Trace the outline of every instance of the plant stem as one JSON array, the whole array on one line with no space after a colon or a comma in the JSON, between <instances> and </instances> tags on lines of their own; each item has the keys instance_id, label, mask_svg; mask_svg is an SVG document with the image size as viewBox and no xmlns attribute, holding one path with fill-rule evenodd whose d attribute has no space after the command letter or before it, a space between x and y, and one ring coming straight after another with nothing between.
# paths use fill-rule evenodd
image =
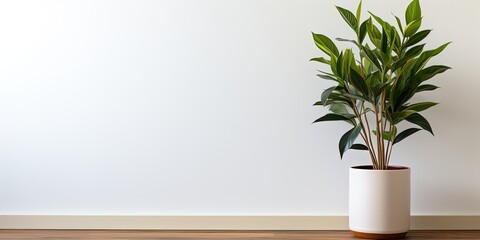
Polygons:
<instances>
[{"instance_id":1,"label":"plant stem","mask_svg":"<svg viewBox=\"0 0 480 240\"><path fill-rule=\"evenodd\" d=\"M361 134L368 148L369 153L372 161L372 165L374 166L374 169L377 165L376 161L377 162L374 150L373 149L373 145L371 142L371 140L369 142L369 138L371 139L370 135L369 132L366 132L365 125L362 118L362 114L358 112L358 110L354 101L352 101L352 103L354 106L353 111L354 109L355 114L358 118L359 119L359 123L361 126ZM365 117L365 121L368 126L368 121ZM368 139L367 137L368 135Z\"/></svg>"},{"instance_id":2,"label":"plant stem","mask_svg":"<svg viewBox=\"0 0 480 240\"><path fill-rule=\"evenodd\" d=\"M362 114L358 114L358 111L355 106L356 113L359 119L359 120L362 124L362 136L367 147L370 155L372 164L374 169L378 169L378 162L377 158L378 154L375 153L375 151L371 135L371 131L367 115L367 112L365 106L365 102L362 102L362 110L365 123L364 124L362 118ZM357 35L358 46L359 50L360 62L360 73L363 79L365 77L363 59L363 57L361 53L363 49L363 45L360 44L360 37L361 36ZM366 126L367 129L365 129L365 124Z\"/></svg>"},{"instance_id":3,"label":"plant stem","mask_svg":"<svg viewBox=\"0 0 480 240\"><path fill-rule=\"evenodd\" d=\"M366 110L364 102L362 104L362 109L363 113L367 128L368 132L368 137L369 141L368 144L369 149L375 150L374 149L373 142L371 136L371 131L369 122L367 118ZM371 160L375 162L374 166L378 166L378 163L376 158L371 158L373 159ZM367 144L367 141L366 142ZM374 154L375 156L375 153Z\"/></svg>"},{"instance_id":4,"label":"plant stem","mask_svg":"<svg viewBox=\"0 0 480 240\"><path fill-rule=\"evenodd\" d=\"M390 157L392 149L393 144L392 141L388 141L387 145L386 154L385 152L386 156L386 160L387 166L388 167L390 159ZM390 124L389 129L390 132L392 132L394 125Z\"/></svg>"},{"instance_id":5,"label":"plant stem","mask_svg":"<svg viewBox=\"0 0 480 240\"><path fill-rule=\"evenodd\" d=\"M384 116L385 110L385 102L386 94L385 90L384 90L381 96L382 100L380 106L381 106L381 110L380 123L382 126L382 132L385 128L386 130L386 124L387 122ZM381 143L382 147L382 153L384 156L383 160L384 160L385 165L384 166L385 169L388 168L388 163L386 151L385 146L385 142L383 138L382 139ZM392 134L390 129L389 133Z\"/></svg>"},{"instance_id":6,"label":"plant stem","mask_svg":"<svg viewBox=\"0 0 480 240\"><path fill-rule=\"evenodd\" d=\"M376 133L377 153L379 154L377 154L379 166L380 169L383 169L383 162L384 164L383 157L383 153L380 142L381 142L382 137L381 134L383 133L382 128L380 123L379 125L379 118L378 113L379 115L379 109L378 105L375 105L375 111L374 109L375 115L376 129Z\"/></svg>"}]
</instances>

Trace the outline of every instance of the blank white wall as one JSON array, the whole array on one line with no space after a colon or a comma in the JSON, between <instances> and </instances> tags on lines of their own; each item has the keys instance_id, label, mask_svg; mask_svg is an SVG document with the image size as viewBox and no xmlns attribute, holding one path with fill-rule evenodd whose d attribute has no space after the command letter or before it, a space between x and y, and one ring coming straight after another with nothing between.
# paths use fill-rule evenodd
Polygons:
<instances>
[{"instance_id":1,"label":"blank white wall","mask_svg":"<svg viewBox=\"0 0 480 240\"><path fill-rule=\"evenodd\" d=\"M321 54L311 41L310 30L338 37L352 37L350 30L335 10L334 5L355 9L357 1L201 0L129 1L0 1L0 214L187 215L347 215L348 166L369 163L366 153L350 152L340 161L336 143L348 126L334 123L311 125L312 121L327 111L311 106L330 83L315 77L318 65L307 60ZM392 162L412 167L412 214L480 215L480 183L478 150L480 85L478 78L480 29L472 26L480 21L477 11L480 2L472 0L452 1L422 1L425 28L435 28L428 40L428 47L432 48L448 41L454 41L434 62L452 66L452 70L433 81L441 87L437 92L422 94L419 99L430 99L442 103L426 113L436 133L435 138L423 131L399 144ZM390 11L402 17L408 1L367 1L363 7L393 21Z\"/></svg>"}]
</instances>

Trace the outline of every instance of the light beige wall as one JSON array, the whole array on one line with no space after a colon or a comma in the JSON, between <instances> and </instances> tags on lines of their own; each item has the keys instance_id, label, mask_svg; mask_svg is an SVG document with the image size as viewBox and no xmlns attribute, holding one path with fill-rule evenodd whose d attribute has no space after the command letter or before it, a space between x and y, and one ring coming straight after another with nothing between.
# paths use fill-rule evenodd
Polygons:
<instances>
[{"instance_id":1,"label":"light beige wall","mask_svg":"<svg viewBox=\"0 0 480 240\"><path fill-rule=\"evenodd\" d=\"M310 36L311 31L347 38L352 36L335 9L334 4L353 9L357 1L232 0L96 1L0 1L0 215L114 215L225 216L335 216L347 215L348 166L368 163L368 155L350 152L340 161L337 151L337 141L348 126L332 123L313 125L309 124L326 111L311 106L330 83L315 77L318 65L307 60L320 55ZM441 87L437 92L422 94L418 100L430 99L441 104L425 113L437 136L422 132L399 144L393 155L393 163L412 167L412 213L416 215L480 215L480 182L478 153L480 84L478 79L480 30L475 24L479 22L480 1L422 0L425 27L433 29L426 48L433 48L447 41L454 41L433 63L449 65L454 68L433 81ZM401 16L408 2L403 0L387 1L365 0L363 7L393 21L392 13Z\"/></svg>"}]
</instances>

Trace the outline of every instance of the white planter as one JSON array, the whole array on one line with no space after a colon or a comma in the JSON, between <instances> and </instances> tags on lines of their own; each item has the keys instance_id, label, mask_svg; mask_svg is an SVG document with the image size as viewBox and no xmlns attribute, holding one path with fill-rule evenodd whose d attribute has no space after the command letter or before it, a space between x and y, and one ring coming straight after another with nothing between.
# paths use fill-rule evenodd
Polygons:
<instances>
[{"instance_id":1,"label":"white planter","mask_svg":"<svg viewBox=\"0 0 480 240\"><path fill-rule=\"evenodd\" d=\"M350 168L349 177L349 226L354 235L358 237L380 239L403 238L410 228L410 169L406 167L389 167L389 170L372 170L371 166L359 166Z\"/></svg>"}]
</instances>

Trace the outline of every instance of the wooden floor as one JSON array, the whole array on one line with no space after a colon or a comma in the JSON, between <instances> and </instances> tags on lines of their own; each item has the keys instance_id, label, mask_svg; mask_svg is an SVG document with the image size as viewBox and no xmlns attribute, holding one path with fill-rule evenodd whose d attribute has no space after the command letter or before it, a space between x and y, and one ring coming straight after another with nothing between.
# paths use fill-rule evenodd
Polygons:
<instances>
[{"instance_id":1,"label":"wooden floor","mask_svg":"<svg viewBox=\"0 0 480 240\"><path fill-rule=\"evenodd\" d=\"M195 239L202 240L212 239L233 240L273 240L277 239L284 240L321 240L348 239L356 239L347 231L184 231L130 230L0 230L0 239L60 239L82 239L123 240L127 239L144 240L191 240ZM407 235L407 239L431 240L436 239L447 239L451 240L460 239L475 239L480 240L480 230L476 231L412 231Z\"/></svg>"}]
</instances>

